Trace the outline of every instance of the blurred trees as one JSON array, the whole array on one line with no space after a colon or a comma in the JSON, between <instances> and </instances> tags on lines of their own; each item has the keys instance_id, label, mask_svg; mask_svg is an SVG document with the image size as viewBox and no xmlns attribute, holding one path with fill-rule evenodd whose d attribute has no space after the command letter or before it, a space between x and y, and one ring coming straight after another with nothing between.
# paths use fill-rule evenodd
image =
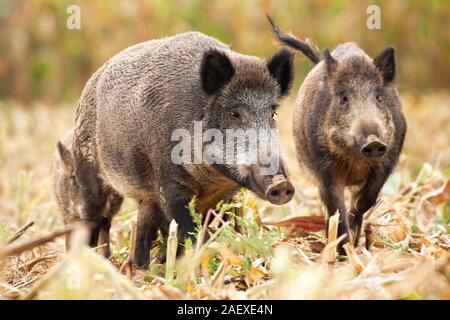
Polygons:
<instances>
[{"instance_id":1,"label":"blurred trees","mask_svg":"<svg viewBox=\"0 0 450 320\"><path fill-rule=\"evenodd\" d=\"M89 76L108 59L122 49L138 42L192 30L198 30L233 45L234 50L269 58L278 48L265 17L265 13L271 14L283 30L290 31L301 38L309 38L320 48L333 48L341 42L355 41L373 57L385 47L392 44L397 48L400 89L415 92L427 89L448 89L450 82L450 34L447 29L450 18L450 4L448 0L348 1L340 0L326 1L272 0L209 1L191 0L146 0L140 1L118 0L113 1L93 0L0 0L0 99L11 99L26 102L41 100L48 103L77 99ZM366 7L371 4L378 4L381 8L381 30L368 30L366 26ZM66 27L67 7L73 3L81 8L81 30L70 30ZM297 86L313 65L299 54L296 59Z\"/></svg>"}]
</instances>

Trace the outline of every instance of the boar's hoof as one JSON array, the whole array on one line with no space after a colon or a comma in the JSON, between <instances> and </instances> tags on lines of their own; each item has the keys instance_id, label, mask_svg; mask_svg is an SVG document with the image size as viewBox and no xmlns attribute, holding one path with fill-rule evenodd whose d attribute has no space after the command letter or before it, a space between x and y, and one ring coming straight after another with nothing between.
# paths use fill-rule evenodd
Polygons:
<instances>
[{"instance_id":1,"label":"boar's hoof","mask_svg":"<svg viewBox=\"0 0 450 320\"><path fill-rule=\"evenodd\" d=\"M278 205L282 205L288 203L292 198L294 194L295 190L292 184L283 177L282 179L274 179L273 184L269 185L266 191L266 196L267 200L274 204Z\"/></svg>"}]
</instances>

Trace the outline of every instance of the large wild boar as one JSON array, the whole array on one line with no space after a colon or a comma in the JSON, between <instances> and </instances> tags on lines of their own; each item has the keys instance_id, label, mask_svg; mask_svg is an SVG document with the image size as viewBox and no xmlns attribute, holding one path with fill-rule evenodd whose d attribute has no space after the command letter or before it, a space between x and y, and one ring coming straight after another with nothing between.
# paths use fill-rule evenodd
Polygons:
<instances>
[{"instance_id":1,"label":"large wild boar","mask_svg":"<svg viewBox=\"0 0 450 320\"><path fill-rule=\"evenodd\" d=\"M406 132L406 124L395 82L396 69L393 48L387 48L373 60L354 43L340 44L331 54L326 48L323 62L307 43L283 32L268 18L279 41L302 52L316 65L306 77L298 93L293 121L294 138L299 161L317 178L321 198L330 216L339 211L340 217L338 235L347 233L357 245L363 220L363 216L376 202L379 192L398 161ZM347 185L352 187L352 202L348 213L344 201L344 189ZM343 242L349 241L348 236ZM342 245L339 252L343 253Z\"/></svg>"},{"instance_id":2,"label":"large wild boar","mask_svg":"<svg viewBox=\"0 0 450 320\"><path fill-rule=\"evenodd\" d=\"M197 211L204 213L222 199L228 199L242 187L247 188L262 198L279 205L286 203L293 197L294 189L287 177L286 169L279 155L275 172L269 173L264 172L262 163L211 163L203 161L194 145L192 162L179 162L173 159L174 150L181 141L173 141L174 132L193 132L200 122L203 130L212 129L216 138L218 133L226 136L229 129L254 129L258 131L275 128L274 115L282 97L289 93L293 77L292 54L284 48L268 61L234 52L226 45L215 39L196 32L190 32L175 36L141 43L124 50L110 60L94 74L84 89L77 111L74 144L76 162L79 167L99 173L82 178L84 186L94 186L90 193L102 196L105 185L125 196L131 197L139 203L138 221L135 261L138 266L147 267L149 262L149 251L160 227L175 219L179 225L178 230L181 242L193 232L195 227L187 206L192 197L196 196ZM98 221L97 217L93 211L84 211L85 220ZM239 156L243 149L236 146L233 153ZM221 145L215 145L215 152L222 153ZM260 145L250 153L257 153Z\"/></svg>"},{"instance_id":3,"label":"large wild boar","mask_svg":"<svg viewBox=\"0 0 450 320\"><path fill-rule=\"evenodd\" d=\"M73 151L73 129L71 129L57 145L57 154L55 154L52 165L53 182L56 202L59 210L62 213L64 224L68 225L82 220L82 213L93 201L92 197L86 196L81 190L88 188L80 184L84 176L95 174L97 172L81 171L76 172L77 166L74 160ZM112 219L119 211L124 198L110 189L106 192L106 188L101 202L92 210L98 210L100 218L96 223L92 231L91 246L104 245L102 249L103 255L107 257L110 255L110 245L109 236ZM66 247L68 250L70 243L70 237L66 237Z\"/></svg>"}]
</instances>

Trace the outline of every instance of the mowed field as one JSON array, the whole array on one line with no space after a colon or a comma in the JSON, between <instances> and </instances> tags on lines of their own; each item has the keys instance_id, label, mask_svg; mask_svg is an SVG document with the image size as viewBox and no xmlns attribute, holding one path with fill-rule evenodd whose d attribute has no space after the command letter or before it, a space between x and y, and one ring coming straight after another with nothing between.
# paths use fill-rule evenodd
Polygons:
<instances>
[{"instance_id":1,"label":"mowed field","mask_svg":"<svg viewBox=\"0 0 450 320\"><path fill-rule=\"evenodd\" d=\"M137 270L131 266L128 253L137 215L135 203L128 198L112 224L112 256L109 262L85 245L85 233L82 228L76 229L71 253L65 253L63 236L43 245L32 245L21 253L20 244L47 235L64 227L54 201L50 166L56 143L73 124L76 103L51 106L36 104L31 107L0 101L0 298L9 299L179 299L270 298L293 299L450 299L450 203L450 95L444 91L419 96L401 95L409 127L405 147L396 171L384 187L379 203L368 215L365 226L366 233L363 237L373 244L370 249L348 247L348 257L334 257L333 250L336 243L325 240L323 231L313 232L311 225L320 225L319 219L295 219L281 227L270 224L296 217L320 216L324 214L314 183L298 166L291 131L294 99L286 100L277 120L285 159L297 191L294 200L284 207L275 207L256 198L253 194L242 191L233 203L219 205L212 213L208 230L199 225L198 236L202 238L205 231L213 235L206 244L188 247L185 254L175 262L159 263L157 257L159 253L175 249L162 239L152 252L154 260L149 271ZM228 223L220 224L220 214L230 213L232 217ZM31 222L32 226L17 235L19 229Z\"/></svg>"}]
</instances>

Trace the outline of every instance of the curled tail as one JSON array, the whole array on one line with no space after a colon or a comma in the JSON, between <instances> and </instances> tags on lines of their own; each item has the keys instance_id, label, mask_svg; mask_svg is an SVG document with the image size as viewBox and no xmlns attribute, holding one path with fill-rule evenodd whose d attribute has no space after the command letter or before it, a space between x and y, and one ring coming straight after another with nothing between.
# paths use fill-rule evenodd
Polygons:
<instances>
[{"instance_id":1,"label":"curled tail","mask_svg":"<svg viewBox=\"0 0 450 320\"><path fill-rule=\"evenodd\" d=\"M280 30L279 28L271 18L269 15L266 16L270 23L273 29L278 40L282 43L288 46L296 49L300 51L310 59L314 64L318 64L320 61L319 57L314 51L309 44L304 41L298 39L293 36L286 33Z\"/></svg>"}]
</instances>

